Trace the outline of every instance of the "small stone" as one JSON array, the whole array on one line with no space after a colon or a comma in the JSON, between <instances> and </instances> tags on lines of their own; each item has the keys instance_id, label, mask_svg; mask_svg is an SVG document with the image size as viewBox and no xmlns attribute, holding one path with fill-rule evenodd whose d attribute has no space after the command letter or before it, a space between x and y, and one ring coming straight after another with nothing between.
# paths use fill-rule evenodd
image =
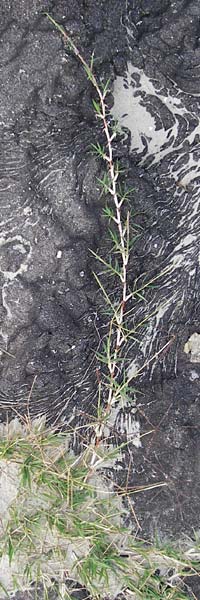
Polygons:
<instances>
[{"instance_id":1,"label":"small stone","mask_svg":"<svg viewBox=\"0 0 200 600\"><path fill-rule=\"evenodd\" d=\"M194 332L190 337L186 343L184 347L184 351L185 353L190 355L190 361L193 363L200 363L200 334L199 334L196 332Z\"/></svg>"},{"instance_id":2,"label":"small stone","mask_svg":"<svg viewBox=\"0 0 200 600\"><path fill-rule=\"evenodd\" d=\"M192 382L198 379L199 379L199 375L198 374L195 370L191 370L189 377L190 381L192 381Z\"/></svg>"}]
</instances>

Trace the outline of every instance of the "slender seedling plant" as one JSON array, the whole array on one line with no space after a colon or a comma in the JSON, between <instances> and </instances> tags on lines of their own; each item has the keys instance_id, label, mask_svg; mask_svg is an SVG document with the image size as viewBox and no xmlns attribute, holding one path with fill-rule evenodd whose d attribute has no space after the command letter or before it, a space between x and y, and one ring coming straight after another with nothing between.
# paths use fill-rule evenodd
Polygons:
<instances>
[{"instance_id":1,"label":"slender seedling plant","mask_svg":"<svg viewBox=\"0 0 200 600\"><path fill-rule=\"evenodd\" d=\"M103 211L104 215L110 222L109 233L112 245L111 255L108 262L92 251L93 256L103 265L105 271L117 278L118 296L117 302L113 301L111 294L106 290L101 278L94 272L94 276L103 295L109 314L108 334L103 346L103 352L97 354L97 359L103 364L104 368L102 374L97 368L97 378L99 391L98 410L98 416L90 448L94 450L90 453L91 468L98 462L98 448L103 436L105 424L109 417L112 408L115 403L123 400L129 393L129 386L131 379L126 378L126 374L122 377L119 365L122 359L122 351L127 341L133 337L141 323L131 330L126 326L127 304L133 299L143 299L143 291L165 273L163 272L149 282L130 291L128 284L128 269L132 245L129 202L130 190L124 190L121 184L120 176L123 172L117 159L115 161L113 143L117 134L116 124L112 122L107 103L109 91L110 79L102 86L94 72L94 53L92 56L89 65L69 34L50 15L46 13L49 20L62 35L65 46L69 48L82 65L88 78L92 85L97 97L92 101L96 117L100 121L104 135L105 141L104 146L99 143L91 145L93 152L104 162L106 169L103 178L98 180L105 195L110 198ZM138 374L146 367L149 360L139 369Z\"/></svg>"},{"instance_id":2,"label":"slender seedling plant","mask_svg":"<svg viewBox=\"0 0 200 600\"><path fill-rule=\"evenodd\" d=\"M113 142L116 137L116 131L112 129L109 123L109 112L107 108L106 100L109 90L109 79L102 88L98 81L93 69L94 61L93 55L89 66L73 41L64 30L49 14L48 19L59 29L62 34L64 41L73 52L83 66L88 78L96 92L98 97L98 101L93 99L93 106L97 117L101 122L105 137L105 148L99 144L93 145L93 151L107 164L107 170L104 177L100 182L105 192L111 195L112 202L112 206L104 208L104 213L109 219L116 226L116 230L110 230L110 234L113 244L113 250L116 256L114 265L110 262L103 261L106 268L111 272L118 277L121 288L121 297L118 306L114 307L107 293L97 275L95 277L104 295L107 304L112 308L113 312L109 328L109 335L107 341L107 365L109 373L109 380L107 388L107 397L105 411L105 415L109 415L112 405L116 398L116 384L117 360L119 352L126 339L123 326L124 324L124 315L128 299L130 295L127 288L127 270L130 253L130 214L128 209L126 215L122 217L122 208L127 196L125 192L121 197L118 186L118 182L120 171L120 167L118 162L114 160L113 153ZM103 423L97 425L95 435L95 443L97 446L102 435ZM94 253L97 259L101 258Z\"/></svg>"}]
</instances>

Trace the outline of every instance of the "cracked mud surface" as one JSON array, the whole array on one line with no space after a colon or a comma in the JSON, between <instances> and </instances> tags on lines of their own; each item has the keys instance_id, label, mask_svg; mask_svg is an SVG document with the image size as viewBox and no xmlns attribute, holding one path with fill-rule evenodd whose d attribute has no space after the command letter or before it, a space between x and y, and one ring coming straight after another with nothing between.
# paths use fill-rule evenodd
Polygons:
<instances>
[{"instance_id":1,"label":"cracked mud surface","mask_svg":"<svg viewBox=\"0 0 200 600\"><path fill-rule=\"evenodd\" d=\"M70 31L86 58L94 51L97 58L96 69L99 76L111 77L113 84L113 111L127 132L124 150L119 149L128 171L128 182L135 187L133 209L142 215L142 233L131 260L132 278L145 272L149 278L171 264L173 270L145 296L148 314L157 307L157 313L141 337L139 345L130 347L128 357L140 366L170 340L168 351L160 355L134 384L143 395L138 395L138 418L141 434L153 429L153 433L141 438L142 447L129 446L129 452L118 461L115 477L118 483L136 486L164 482L167 486L134 495L134 508L144 537L157 531L161 537L178 536L199 526L200 459L199 420L199 362L192 364L183 349L191 335L199 332L199 192L200 172L199 161L200 139L199 116L200 74L199 0L124 0L56 2L29 0L10 2L1 2L1 65L0 118L1 122L0 179L1 226L0 241L1 298L0 313L0 399L3 419L16 413L25 414L31 389L30 414L45 413L50 422L68 424L78 414L93 412L96 395L94 351L98 343L99 308L96 287L92 274L94 266L89 249L106 245L106 234L96 180L100 168L89 149L98 131L91 106L92 90L80 66L72 56L66 56L60 37L41 13L47 10ZM113 427L118 438L124 439L126 428L136 419L129 409L126 415L117 415Z\"/></svg>"}]
</instances>

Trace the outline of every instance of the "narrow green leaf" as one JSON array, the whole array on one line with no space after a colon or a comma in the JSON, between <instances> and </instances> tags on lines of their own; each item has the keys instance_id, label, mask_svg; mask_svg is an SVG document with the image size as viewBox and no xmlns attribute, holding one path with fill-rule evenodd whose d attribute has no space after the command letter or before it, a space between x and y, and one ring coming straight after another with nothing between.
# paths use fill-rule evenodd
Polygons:
<instances>
[{"instance_id":1,"label":"narrow green leaf","mask_svg":"<svg viewBox=\"0 0 200 600\"><path fill-rule=\"evenodd\" d=\"M101 107L100 103L96 101L93 98L92 103L94 108L96 112L99 116L102 116Z\"/></svg>"},{"instance_id":2,"label":"narrow green leaf","mask_svg":"<svg viewBox=\"0 0 200 600\"><path fill-rule=\"evenodd\" d=\"M46 16L47 16L48 20L53 24L55 28L59 30L62 34L65 33L64 28L56 22L53 18L48 12L47 12L42 13Z\"/></svg>"},{"instance_id":3,"label":"narrow green leaf","mask_svg":"<svg viewBox=\"0 0 200 600\"><path fill-rule=\"evenodd\" d=\"M102 146L98 143L96 144L91 144L91 148L93 149L93 154L94 154L104 159L105 153L104 147Z\"/></svg>"},{"instance_id":4,"label":"narrow green leaf","mask_svg":"<svg viewBox=\"0 0 200 600\"><path fill-rule=\"evenodd\" d=\"M115 263L113 266L112 262L112 258L111 257L109 262L107 262L101 257L93 251L91 249L90 251L94 257L106 267L105 272L110 272L114 275L116 275L121 278L121 268L116 258Z\"/></svg>"},{"instance_id":5,"label":"narrow green leaf","mask_svg":"<svg viewBox=\"0 0 200 600\"><path fill-rule=\"evenodd\" d=\"M109 91L109 87L111 79L109 77L108 79L104 85L102 86L103 92L103 96L105 100L105 97L110 90Z\"/></svg>"},{"instance_id":6,"label":"narrow green leaf","mask_svg":"<svg viewBox=\"0 0 200 600\"><path fill-rule=\"evenodd\" d=\"M107 218L108 218L112 220L116 219L115 218L114 212L112 208L110 208L107 204L105 208L104 206L103 213Z\"/></svg>"},{"instance_id":7,"label":"narrow green leaf","mask_svg":"<svg viewBox=\"0 0 200 600\"><path fill-rule=\"evenodd\" d=\"M101 289L106 300L108 304L112 307L114 315L115 313L115 308L108 295L104 287L99 278L95 272L93 272L93 274L98 284L100 289Z\"/></svg>"},{"instance_id":8,"label":"narrow green leaf","mask_svg":"<svg viewBox=\"0 0 200 600\"><path fill-rule=\"evenodd\" d=\"M115 231L109 228L109 230L108 228L109 234L111 239L114 244L115 252L117 249L118 253L121 249L121 245L118 233Z\"/></svg>"},{"instance_id":9,"label":"narrow green leaf","mask_svg":"<svg viewBox=\"0 0 200 600\"><path fill-rule=\"evenodd\" d=\"M96 178L98 182L103 188L106 194L107 193L109 192L110 185L111 183L108 173L105 173L102 179L98 178Z\"/></svg>"},{"instance_id":10,"label":"narrow green leaf","mask_svg":"<svg viewBox=\"0 0 200 600\"><path fill-rule=\"evenodd\" d=\"M30 488L31 488L31 479L29 462L31 462L27 459L26 459L22 467L22 483L24 487L27 486Z\"/></svg>"},{"instance_id":11,"label":"narrow green leaf","mask_svg":"<svg viewBox=\"0 0 200 600\"><path fill-rule=\"evenodd\" d=\"M10 595L8 593L6 589L0 580L0 590L1 588L3 592L6 596L6 597L10 599Z\"/></svg>"},{"instance_id":12,"label":"narrow green leaf","mask_svg":"<svg viewBox=\"0 0 200 600\"><path fill-rule=\"evenodd\" d=\"M8 553L9 561L9 565L11 565L12 560L14 553L14 548L12 542L11 537L9 537L8 542Z\"/></svg>"}]
</instances>

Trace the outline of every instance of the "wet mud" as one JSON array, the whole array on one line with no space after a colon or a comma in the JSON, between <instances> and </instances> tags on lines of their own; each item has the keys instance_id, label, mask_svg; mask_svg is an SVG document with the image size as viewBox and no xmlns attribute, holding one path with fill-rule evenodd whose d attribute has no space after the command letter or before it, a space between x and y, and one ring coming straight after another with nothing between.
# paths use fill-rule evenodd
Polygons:
<instances>
[{"instance_id":1,"label":"wet mud","mask_svg":"<svg viewBox=\"0 0 200 600\"><path fill-rule=\"evenodd\" d=\"M140 443L131 444L112 470L107 469L107 477L113 478L118 486L152 488L132 496L136 520L132 517L132 527L143 537L157 533L162 539L175 538L185 531L191 535L199 525L200 462L199 411L200 396L199 389L200 365L198 354L183 349L193 333L199 334L199 251L200 229L199 219L200 149L199 107L200 85L200 9L198 0L114 0L33 1L26 0L1 3L1 66L0 117L1 123L0 186L1 210L0 265L1 302L0 309L0 402L3 420L19 414L45 414L48 422L67 426L95 411L96 385L94 351L99 341L98 329L103 320L96 284L92 275L94 262L89 249L107 251L107 239L96 177L101 173L101 167L90 151L91 143L100 135L91 105L93 91L77 60L65 51L62 40L43 14L46 10L69 31L86 58L94 51L96 59L96 72L102 79L110 77L112 84L112 114L119 120L123 133L116 151L127 170L127 182L133 188L132 205L142 232L135 245L130 265L130 282L143 275L149 280L168 268L167 274L145 293L145 305L135 307L135 318L156 312L140 335L137 344L130 344L127 355L130 373L147 362L146 367L133 386L137 389L137 412L129 407L123 411L120 407L110 426L117 441L126 439L133 431L140 430Z\"/></svg>"}]
</instances>

